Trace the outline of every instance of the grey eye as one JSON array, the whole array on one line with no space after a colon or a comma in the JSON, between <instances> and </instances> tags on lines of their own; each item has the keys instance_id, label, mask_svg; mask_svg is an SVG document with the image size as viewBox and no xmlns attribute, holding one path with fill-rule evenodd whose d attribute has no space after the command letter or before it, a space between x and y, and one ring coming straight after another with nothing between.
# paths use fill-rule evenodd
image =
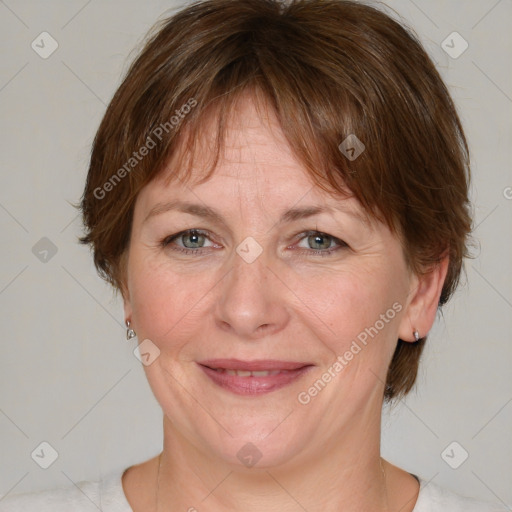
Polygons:
<instances>
[{"instance_id":1,"label":"grey eye","mask_svg":"<svg viewBox=\"0 0 512 512\"><path fill-rule=\"evenodd\" d=\"M200 233L192 231L191 232L182 234L180 237L185 248L199 248L203 247L206 237ZM186 241L189 240L189 242Z\"/></svg>"},{"instance_id":2,"label":"grey eye","mask_svg":"<svg viewBox=\"0 0 512 512\"><path fill-rule=\"evenodd\" d=\"M307 238L309 248L316 250L329 249L333 240L331 236L323 234L317 233L319 234L309 235Z\"/></svg>"}]
</instances>

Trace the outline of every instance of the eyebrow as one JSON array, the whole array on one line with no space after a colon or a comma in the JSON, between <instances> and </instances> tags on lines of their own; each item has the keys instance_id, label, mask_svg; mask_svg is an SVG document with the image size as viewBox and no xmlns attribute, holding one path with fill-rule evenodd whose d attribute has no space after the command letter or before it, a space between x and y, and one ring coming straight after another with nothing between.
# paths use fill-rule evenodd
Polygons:
<instances>
[{"instance_id":1,"label":"eyebrow","mask_svg":"<svg viewBox=\"0 0 512 512\"><path fill-rule=\"evenodd\" d=\"M225 226L227 221L214 209L205 205L185 201L177 199L169 202L156 204L148 213L143 222L147 222L150 218L172 210L178 211L211 220ZM350 215L364 222L365 218L361 213L353 211L341 206L334 208L326 206L314 206L298 207L292 208L284 212L278 222L278 224L288 223L299 220L305 219L321 213L332 213L339 211Z\"/></svg>"}]
</instances>

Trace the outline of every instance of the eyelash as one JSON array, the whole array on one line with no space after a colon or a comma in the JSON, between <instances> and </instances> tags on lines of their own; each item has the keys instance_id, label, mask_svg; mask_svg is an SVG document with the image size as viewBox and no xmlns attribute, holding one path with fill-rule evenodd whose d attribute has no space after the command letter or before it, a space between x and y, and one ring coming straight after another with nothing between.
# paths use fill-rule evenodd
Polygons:
<instances>
[{"instance_id":1,"label":"eyelash","mask_svg":"<svg viewBox=\"0 0 512 512\"><path fill-rule=\"evenodd\" d=\"M298 243L309 236L318 235L331 239L337 246L325 250L311 249L297 249L300 254L324 257L332 255L333 253L345 248L349 248L348 244L341 240L333 236L323 232L315 230L308 230L296 236ZM163 248L170 246L173 250L188 255L199 256L203 254L207 248L203 248L193 249L176 246L172 246L171 243L182 236L193 234L204 236L208 238L209 232L198 229L189 229L166 237L160 242Z\"/></svg>"}]
</instances>

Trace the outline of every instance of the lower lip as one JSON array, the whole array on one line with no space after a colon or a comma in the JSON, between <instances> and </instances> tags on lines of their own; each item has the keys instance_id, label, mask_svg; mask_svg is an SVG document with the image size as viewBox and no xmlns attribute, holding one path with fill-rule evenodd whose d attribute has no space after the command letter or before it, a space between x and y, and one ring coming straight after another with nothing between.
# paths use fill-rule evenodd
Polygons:
<instances>
[{"instance_id":1,"label":"lower lip","mask_svg":"<svg viewBox=\"0 0 512 512\"><path fill-rule=\"evenodd\" d=\"M252 376L246 377L242 377L235 375L230 375L224 372L219 372L203 365L199 365L206 375L217 385L233 393L240 395L258 395L268 393L284 387L291 384L302 376L312 368L312 366L307 366L294 370L285 371L276 375L271 375L259 377Z\"/></svg>"}]
</instances>

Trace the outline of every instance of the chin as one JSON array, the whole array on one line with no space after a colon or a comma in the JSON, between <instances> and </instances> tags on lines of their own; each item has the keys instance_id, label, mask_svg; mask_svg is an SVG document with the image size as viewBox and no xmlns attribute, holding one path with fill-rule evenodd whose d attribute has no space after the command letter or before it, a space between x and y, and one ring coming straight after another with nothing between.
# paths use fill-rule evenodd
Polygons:
<instances>
[{"instance_id":1,"label":"chin","mask_svg":"<svg viewBox=\"0 0 512 512\"><path fill-rule=\"evenodd\" d=\"M288 430L284 430L279 435L276 431L269 435L258 438L253 434L249 437L240 430L240 436L232 438L227 434L219 444L203 438L202 442L207 444L209 451L213 453L214 457L224 461L236 471L243 470L271 469L284 466L290 463L300 455L301 450L307 443L307 436L294 437L293 433Z\"/></svg>"}]
</instances>

